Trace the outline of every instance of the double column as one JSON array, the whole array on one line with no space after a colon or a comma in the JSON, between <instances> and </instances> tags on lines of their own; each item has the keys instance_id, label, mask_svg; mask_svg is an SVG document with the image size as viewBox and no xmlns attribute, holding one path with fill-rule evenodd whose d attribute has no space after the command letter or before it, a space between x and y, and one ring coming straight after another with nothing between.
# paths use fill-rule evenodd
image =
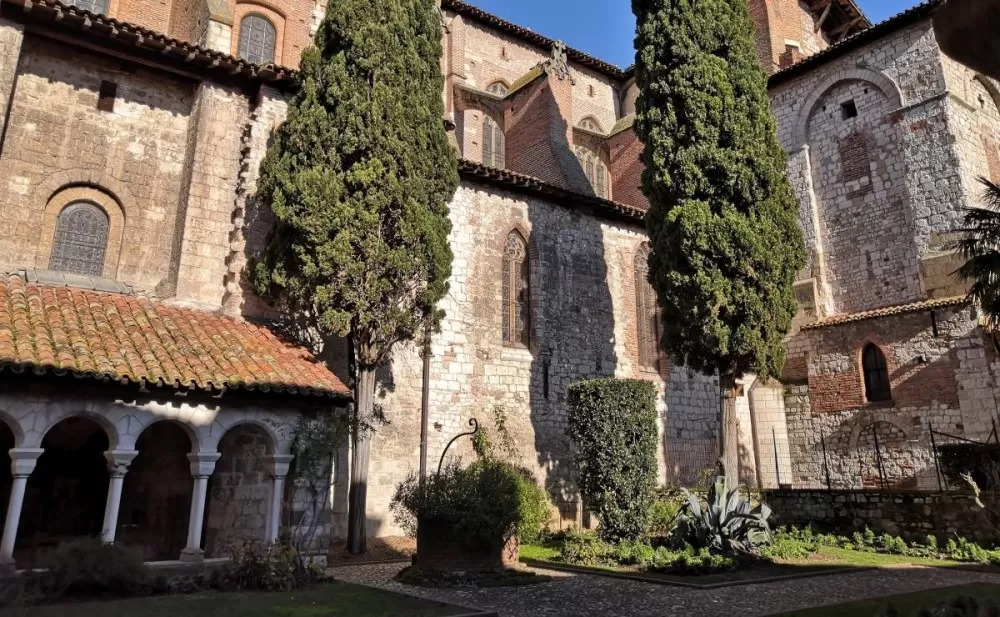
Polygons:
<instances>
[{"instance_id":1,"label":"double column","mask_svg":"<svg viewBox=\"0 0 1000 617\"><path fill-rule=\"evenodd\" d=\"M279 538L280 532L281 512L283 501L285 480L293 455L271 455L265 458L265 463L271 465L271 474L272 480L271 493L267 515L265 539L269 543L274 542Z\"/></svg>"},{"instance_id":2,"label":"double column","mask_svg":"<svg viewBox=\"0 0 1000 617\"><path fill-rule=\"evenodd\" d=\"M0 548L0 570L13 571L15 567L13 552L22 509L25 490L28 478L33 471L39 457L43 454L44 450L39 448L14 448L9 451L11 459L11 471L13 479Z\"/></svg>"},{"instance_id":3,"label":"double column","mask_svg":"<svg viewBox=\"0 0 1000 617\"><path fill-rule=\"evenodd\" d=\"M208 482L221 455L217 452L199 452L188 454L193 482L193 488L186 547L181 551L180 560L184 562L195 563L204 561L204 550L201 545L207 494Z\"/></svg>"},{"instance_id":4,"label":"double column","mask_svg":"<svg viewBox=\"0 0 1000 617\"><path fill-rule=\"evenodd\" d=\"M115 539L124 479L130 465L139 452L133 450L123 451L116 450L105 452L109 473L109 487L101 536L102 541L106 543L113 543Z\"/></svg>"}]
</instances>

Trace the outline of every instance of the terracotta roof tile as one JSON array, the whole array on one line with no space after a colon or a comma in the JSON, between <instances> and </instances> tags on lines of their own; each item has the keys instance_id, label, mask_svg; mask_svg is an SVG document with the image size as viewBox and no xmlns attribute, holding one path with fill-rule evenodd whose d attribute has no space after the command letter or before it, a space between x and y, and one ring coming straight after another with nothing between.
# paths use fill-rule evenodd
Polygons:
<instances>
[{"instance_id":1,"label":"terracotta roof tile","mask_svg":"<svg viewBox=\"0 0 1000 617\"><path fill-rule=\"evenodd\" d=\"M832 316L803 326L801 330L810 330L890 316L912 313L963 305L967 303L967 298L963 296L929 300L881 308L862 312Z\"/></svg>"},{"instance_id":2,"label":"terracotta roof tile","mask_svg":"<svg viewBox=\"0 0 1000 617\"><path fill-rule=\"evenodd\" d=\"M45 373L120 382L212 391L244 389L316 396L350 397L350 390L308 351L281 338L267 327L199 310L173 307L142 296L124 296L106 292L53 286L31 281L22 273L0 275L0 369Z\"/></svg>"}]
</instances>

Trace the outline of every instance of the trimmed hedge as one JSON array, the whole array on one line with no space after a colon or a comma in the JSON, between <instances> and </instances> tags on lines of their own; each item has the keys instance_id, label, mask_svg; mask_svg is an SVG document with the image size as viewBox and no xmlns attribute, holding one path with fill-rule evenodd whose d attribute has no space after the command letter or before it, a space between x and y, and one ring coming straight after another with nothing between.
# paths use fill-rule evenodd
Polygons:
<instances>
[{"instance_id":1,"label":"trimmed hedge","mask_svg":"<svg viewBox=\"0 0 1000 617\"><path fill-rule=\"evenodd\" d=\"M1000 471L1000 445L989 443L957 443L938 446L938 457L942 472L946 479L953 484L964 485L961 474L969 472L982 490L993 490L1000 489L996 484L995 471Z\"/></svg>"},{"instance_id":2,"label":"trimmed hedge","mask_svg":"<svg viewBox=\"0 0 1000 617\"><path fill-rule=\"evenodd\" d=\"M601 536L609 542L642 538L647 532L650 508L653 503L657 471L656 452L657 437L656 414L656 391L652 382L637 380L597 379L575 383L568 389L569 419L569 435L576 446L579 471L579 487L586 507L599 518Z\"/></svg>"}]
</instances>

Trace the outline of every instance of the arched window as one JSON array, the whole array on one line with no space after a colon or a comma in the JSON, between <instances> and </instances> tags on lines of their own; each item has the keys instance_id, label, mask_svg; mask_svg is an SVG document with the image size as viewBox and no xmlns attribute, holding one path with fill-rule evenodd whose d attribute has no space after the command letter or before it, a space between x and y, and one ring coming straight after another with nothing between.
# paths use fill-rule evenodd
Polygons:
<instances>
[{"instance_id":1,"label":"arched window","mask_svg":"<svg viewBox=\"0 0 1000 617\"><path fill-rule=\"evenodd\" d=\"M86 202L77 202L69 205L61 211L57 220L49 266L53 270L85 275L102 276L109 234L109 219L106 213L96 205Z\"/></svg>"},{"instance_id":2,"label":"arched window","mask_svg":"<svg viewBox=\"0 0 1000 617\"><path fill-rule=\"evenodd\" d=\"M595 195L602 198L610 199L610 195L607 168L601 159L592 151L583 147L576 149L576 155L587 179L594 191Z\"/></svg>"},{"instance_id":3,"label":"arched window","mask_svg":"<svg viewBox=\"0 0 1000 617\"><path fill-rule=\"evenodd\" d=\"M486 115L483 122L483 133L482 140L483 152L482 161L484 165L501 169L505 168L505 137L503 131L490 116Z\"/></svg>"},{"instance_id":4,"label":"arched window","mask_svg":"<svg viewBox=\"0 0 1000 617\"><path fill-rule=\"evenodd\" d=\"M578 126L583 129L596 133L603 134L603 131L596 119L592 117L587 117L580 122Z\"/></svg>"},{"instance_id":5,"label":"arched window","mask_svg":"<svg viewBox=\"0 0 1000 617\"><path fill-rule=\"evenodd\" d=\"M659 355L659 337L658 304L655 292L648 279L649 266L648 265L649 251L647 246L643 245L636 253L634 267L636 298L637 337L640 366L647 368L657 369Z\"/></svg>"},{"instance_id":6,"label":"arched window","mask_svg":"<svg viewBox=\"0 0 1000 617\"><path fill-rule=\"evenodd\" d=\"M503 307L502 306L503 341L506 346L528 345L530 340L529 270L530 266L527 245L523 237L515 230L508 233L503 253L502 274L503 278L502 285Z\"/></svg>"},{"instance_id":7,"label":"arched window","mask_svg":"<svg viewBox=\"0 0 1000 617\"><path fill-rule=\"evenodd\" d=\"M276 28L266 17L255 13L251 13L243 17L240 26L240 31L238 43L238 56L247 61L259 64L265 64L274 62L276 45Z\"/></svg>"},{"instance_id":8,"label":"arched window","mask_svg":"<svg viewBox=\"0 0 1000 617\"><path fill-rule=\"evenodd\" d=\"M863 350L862 357L866 396L867 401L872 402L891 401L891 390L887 365L885 357L881 350L874 344L869 343Z\"/></svg>"},{"instance_id":9,"label":"arched window","mask_svg":"<svg viewBox=\"0 0 1000 617\"><path fill-rule=\"evenodd\" d=\"M108 7L108 0L66 0L65 4L85 10L95 14L104 15L107 13Z\"/></svg>"},{"instance_id":10,"label":"arched window","mask_svg":"<svg viewBox=\"0 0 1000 617\"><path fill-rule=\"evenodd\" d=\"M492 83L487 87L486 91L497 96L501 97L505 97L509 92L509 88L507 84L502 81L497 81Z\"/></svg>"}]
</instances>

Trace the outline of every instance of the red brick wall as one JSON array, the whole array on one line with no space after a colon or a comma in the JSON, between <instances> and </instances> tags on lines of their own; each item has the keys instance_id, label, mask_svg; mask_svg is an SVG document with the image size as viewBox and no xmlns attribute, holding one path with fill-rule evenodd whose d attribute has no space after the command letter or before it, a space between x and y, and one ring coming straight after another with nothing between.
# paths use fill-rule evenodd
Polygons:
<instances>
[{"instance_id":1,"label":"red brick wall","mask_svg":"<svg viewBox=\"0 0 1000 617\"><path fill-rule=\"evenodd\" d=\"M807 31L804 25L812 21L811 14L796 0L749 0L748 4L752 18L756 26L755 41L758 54L765 69L770 73L794 63L807 55L810 44L815 45L816 33ZM785 41L796 41L799 45L798 49L788 47Z\"/></svg>"},{"instance_id":2,"label":"red brick wall","mask_svg":"<svg viewBox=\"0 0 1000 617\"><path fill-rule=\"evenodd\" d=\"M505 109L506 159L508 169L530 175L561 186L568 186L569 182L556 149L569 150L567 136L571 130L565 118L572 115L562 115L561 108L572 104L570 81L542 75L508 99Z\"/></svg>"},{"instance_id":3,"label":"red brick wall","mask_svg":"<svg viewBox=\"0 0 1000 617\"><path fill-rule=\"evenodd\" d=\"M644 167L641 158L644 146L632 128L610 137L608 143L610 154L610 171L612 186L612 197L616 201L645 209L649 207L648 201L641 189L641 178Z\"/></svg>"}]
</instances>

